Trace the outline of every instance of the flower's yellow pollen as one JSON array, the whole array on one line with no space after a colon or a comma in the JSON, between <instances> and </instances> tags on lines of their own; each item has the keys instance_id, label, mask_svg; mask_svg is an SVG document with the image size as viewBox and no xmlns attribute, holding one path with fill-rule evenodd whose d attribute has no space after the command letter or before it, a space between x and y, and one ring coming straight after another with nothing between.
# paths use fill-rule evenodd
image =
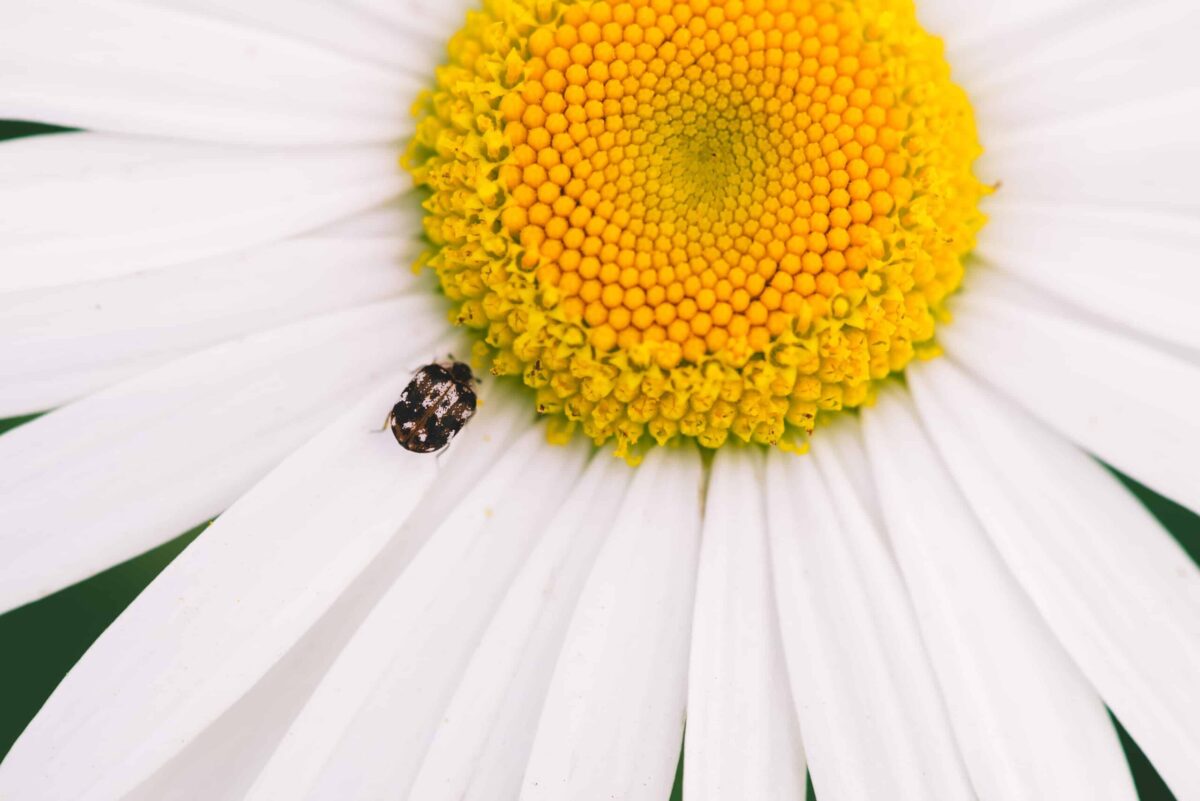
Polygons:
<instances>
[{"instance_id":1,"label":"flower's yellow pollen","mask_svg":"<svg viewBox=\"0 0 1200 801\"><path fill-rule=\"evenodd\" d=\"M903 368L922 349L930 351L945 297L960 285L963 260L983 219L976 208L983 189L970 170L979 149L968 99L950 80L939 41L918 27L910 0L594 0L489 0L450 43L450 62L418 105L419 126L406 159L418 183L428 188L426 229L432 244L425 257L455 305L454 319L483 333L478 355L498 374L520 374L535 391L539 411L558 416L563 436L577 426L597 442L615 439L622 454L640 443L690 437L711 448L729 439L801 446L820 414L868 402L874 383Z\"/></svg>"}]
</instances>

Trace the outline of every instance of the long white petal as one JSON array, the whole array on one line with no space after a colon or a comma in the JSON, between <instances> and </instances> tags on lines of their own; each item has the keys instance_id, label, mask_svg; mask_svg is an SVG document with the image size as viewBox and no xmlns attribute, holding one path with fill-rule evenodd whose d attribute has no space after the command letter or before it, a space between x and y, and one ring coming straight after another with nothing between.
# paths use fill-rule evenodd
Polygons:
<instances>
[{"instance_id":1,"label":"long white petal","mask_svg":"<svg viewBox=\"0 0 1200 801\"><path fill-rule=\"evenodd\" d=\"M956 0L925 0L917 5L918 18L930 32L945 39L948 59L956 74L965 68L969 74L975 74L974 62L987 54L993 46L1010 49L1016 43L1026 42L1040 32L1048 39L1060 33L1097 5L1096 0L1010 0L995 2L966 4Z\"/></svg>"},{"instance_id":2,"label":"long white petal","mask_svg":"<svg viewBox=\"0 0 1200 801\"><path fill-rule=\"evenodd\" d=\"M1200 512L1200 474L1196 469L1196 454L1200 452L1200 419L1194 411L1200 395L1200 360L1190 361L1128 336L1080 320L1066 309L1046 308L1033 293L994 271L976 270L967 289L954 302L955 321L939 330L939 338L953 359L1022 404L1040 418L1109 463L1178 502Z\"/></svg>"},{"instance_id":3,"label":"long white petal","mask_svg":"<svg viewBox=\"0 0 1200 801\"><path fill-rule=\"evenodd\" d=\"M1054 296L1054 300L1073 305L1135 331L1200 352L1200 315L1195 314L1194 298L1200 295L1200 273L1193 264L1200 249L1200 221L1189 217L1066 208L1056 204L1018 203L995 199L987 205L989 221L980 234L977 251L987 264Z\"/></svg>"},{"instance_id":4,"label":"long white petal","mask_svg":"<svg viewBox=\"0 0 1200 801\"><path fill-rule=\"evenodd\" d=\"M804 798L806 783L805 760L785 666L772 590L763 495L763 462L755 451L723 449L714 459L707 495L697 584L689 674L687 728L684 753L684 795L691 801L797 801Z\"/></svg>"},{"instance_id":5,"label":"long white petal","mask_svg":"<svg viewBox=\"0 0 1200 801\"><path fill-rule=\"evenodd\" d=\"M1000 559L922 430L902 389L893 387L882 393L875 408L863 412L863 425L892 543L905 579L974 787L983 801L1007 799L1088 799L1092 801L1136 801L1137 795L1114 728L1098 695L1071 661Z\"/></svg>"},{"instance_id":6,"label":"long white petal","mask_svg":"<svg viewBox=\"0 0 1200 801\"><path fill-rule=\"evenodd\" d=\"M462 25L465 14L477 5L471 0L406 0L406 2L393 2L393 0L343 0L361 11L373 14L397 27L411 26L413 19L429 19L431 26L435 24L439 27L448 26L452 32Z\"/></svg>"},{"instance_id":7,"label":"long white petal","mask_svg":"<svg viewBox=\"0 0 1200 801\"><path fill-rule=\"evenodd\" d=\"M981 132L1011 132L1103 108L1127 105L1133 99L1168 96L1192 85L1188 77L1195 69L1195 58L1188 45L1200 31L1200 21L1190 0L1149 0L1133 5L1095 0L1056 2L996 2L985 12L976 5L957 4L961 12L980 21L997 12L1001 15L1032 8L1038 17L1019 27L1003 30L995 24L980 31L986 39L964 42L948 39L948 58L955 74L967 87ZM1017 48L1022 58L1010 57Z\"/></svg>"},{"instance_id":8,"label":"long white petal","mask_svg":"<svg viewBox=\"0 0 1200 801\"><path fill-rule=\"evenodd\" d=\"M410 239L392 238L297 238L183 265L94 282L0 294L0 416L14 416L53 408L207 346L332 311L370 304L402 293L420 284L411 269L417 245Z\"/></svg>"},{"instance_id":9,"label":"long white petal","mask_svg":"<svg viewBox=\"0 0 1200 801\"><path fill-rule=\"evenodd\" d=\"M528 431L461 502L361 626L297 718L249 794L250 799L309 798L387 798L404 795L413 780L440 717L499 600L555 510L554 500L568 494L584 464L587 448L582 443L549 450L541 428Z\"/></svg>"},{"instance_id":10,"label":"long white petal","mask_svg":"<svg viewBox=\"0 0 1200 801\"><path fill-rule=\"evenodd\" d=\"M1018 129L1003 128L984 137L985 152L980 162L980 174L1000 182L999 192L1018 201L1037 201L1055 204L1078 204L1083 198L1090 205L1122 209L1168 212L1193 215L1200 210L1200 200L1192 189L1200 180L1200 159L1195 158L1194 141L1188 132L1200 122L1200 87L1191 86L1166 96L1136 95L1126 103Z\"/></svg>"},{"instance_id":11,"label":"long white petal","mask_svg":"<svg viewBox=\"0 0 1200 801\"><path fill-rule=\"evenodd\" d=\"M1068 652L1149 757L1178 798L1200 798L1200 696L1194 686L1200 671L1200 570L1148 512L1106 470L1081 451L966 376L944 358L909 371L909 381L923 424L998 550Z\"/></svg>"},{"instance_id":12,"label":"long white petal","mask_svg":"<svg viewBox=\"0 0 1200 801\"><path fill-rule=\"evenodd\" d=\"M437 459L403 452L387 434L377 433L378 418L408 378L398 374L381 382L351 411L293 455L219 519L163 573L107 631L59 687L0 768L0 797L42 799L122 797L187 745L261 678L361 574L440 474ZM290 673L270 691L285 696L303 691L318 663ZM506 440L512 414L490 421L481 410L479 424L499 442ZM239 753L220 769L234 786L246 768ZM461 456L453 451L449 471Z\"/></svg>"},{"instance_id":13,"label":"long white petal","mask_svg":"<svg viewBox=\"0 0 1200 801\"><path fill-rule=\"evenodd\" d=\"M419 75L427 65L416 55L444 55L446 41L458 25L434 24L416 12L394 20L387 20L350 0L331 2L324 0L256 0L252 4L239 0L138 0L159 7L170 7L203 17L221 19L315 45L350 58L378 63L408 74ZM414 7L408 2L394 2L396 10Z\"/></svg>"},{"instance_id":14,"label":"long white petal","mask_svg":"<svg viewBox=\"0 0 1200 801\"><path fill-rule=\"evenodd\" d=\"M419 199L413 194L409 193L388 202L330 224L313 232L311 236L341 239L363 237L371 238L393 236L402 231L406 234L412 230L420 231L419 220L420 208Z\"/></svg>"},{"instance_id":15,"label":"long white petal","mask_svg":"<svg viewBox=\"0 0 1200 801\"><path fill-rule=\"evenodd\" d=\"M518 792L548 686L575 604L624 496L633 471L622 462L600 452L595 457L515 580L483 638L443 716L408 798L412 801L492 801L497 798L514 798Z\"/></svg>"},{"instance_id":16,"label":"long white petal","mask_svg":"<svg viewBox=\"0 0 1200 801\"><path fill-rule=\"evenodd\" d=\"M392 492L379 492L368 498L357 492L348 493L345 503L355 505L352 517L343 515L338 499L332 502L328 516L344 516L352 526L357 519L372 525L369 533L343 532L341 518L313 540L313 548L326 544L331 529L354 544L367 543L362 551L369 564L349 581L328 609L302 624L310 627L252 684L235 687L213 704L214 711L246 687L244 694L133 792L121 798L126 801L242 801L294 719L349 640L445 518L478 483L485 472L533 422L528 400L520 394L490 383L482 387L480 411L445 453L425 461L433 463L437 476L396 532L396 514ZM340 460L327 463L317 458L280 470L293 470L294 492L305 493L313 486L337 496L332 485L343 480L357 483L357 469L378 470L377 462L356 452L348 454L344 480ZM172 597L206 591L208 583L237 601L239 612L246 607L237 587L205 580L207 572L223 570L221 558L208 561L193 581L180 581L162 594ZM170 672L184 693L188 692L187 674L208 670L201 653L198 664L190 661L171 663ZM137 649L139 642L157 637L152 627L128 630L129 642L112 643L113 648ZM291 604L289 596L267 598L258 623L272 627L271 604ZM385 393L383 399L364 402L364 407L373 416L396 395ZM154 625L171 626L171 606L163 604ZM93 687L105 683L104 662L95 667ZM293 534L285 525L272 534L284 542ZM378 455L389 460L396 449L394 441ZM210 613L218 617L229 613L227 607L217 604ZM237 548L225 548L226 559L238 558ZM95 702L96 693L73 703ZM387 543L376 550L379 533ZM372 442L379 441L371 421ZM255 663L253 670L262 671L262 663ZM203 546L196 544L184 556ZM332 594L320 600L328 604Z\"/></svg>"},{"instance_id":17,"label":"long white petal","mask_svg":"<svg viewBox=\"0 0 1200 801\"><path fill-rule=\"evenodd\" d=\"M670 794L683 732L687 685L688 647L701 522L701 465L696 451L656 449L638 469L608 539L587 582L567 634L539 722L520 797L522 801L570 799L574 801L660 801Z\"/></svg>"},{"instance_id":18,"label":"long white petal","mask_svg":"<svg viewBox=\"0 0 1200 801\"><path fill-rule=\"evenodd\" d=\"M52 4L33 0L9 0L0 7L0 73L6 76L0 87L0 115L90 129L234 143L281 144L345 144L396 141L412 129L409 108L422 84L425 62L412 72L362 59L329 46L329 35L317 32L308 37L236 21L228 15L197 13L183 3L164 4L123 0L61 0ZM303 12L308 3L294 3L306 17L305 27L339 18L343 24L355 24L334 10ZM411 35L397 38L396 51L421 40ZM294 14L292 8L278 10L280 14Z\"/></svg>"},{"instance_id":19,"label":"long white petal","mask_svg":"<svg viewBox=\"0 0 1200 801\"><path fill-rule=\"evenodd\" d=\"M813 446L813 454L803 458L772 451L767 465L767 512L776 594L785 654L814 788L822 801L874 801L881 798L918 801L974 798L920 637L911 605L886 545L855 496L854 477L846 474L836 454L839 439L854 434L845 427L830 426Z\"/></svg>"},{"instance_id":20,"label":"long white petal","mask_svg":"<svg viewBox=\"0 0 1200 801\"><path fill-rule=\"evenodd\" d=\"M410 181L401 172L394 149L381 146L302 148L238 148L91 133L62 133L0 143L0 290L7 291L102 279L229 252L301 233L375 206L403 191Z\"/></svg>"},{"instance_id":21,"label":"long white petal","mask_svg":"<svg viewBox=\"0 0 1200 801\"><path fill-rule=\"evenodd\" d=\"M0 437L0 502L6 520L0 532L0 609L22 604L135 555L222 512L246 489L347 405L379 374L408 376L412 362L426 362L435 336L445 336L446 326L425 298L415 297L320 317L203 351L41 417ZM388 409L380 408L377 429Z\"/></svg>"}]
</instances>

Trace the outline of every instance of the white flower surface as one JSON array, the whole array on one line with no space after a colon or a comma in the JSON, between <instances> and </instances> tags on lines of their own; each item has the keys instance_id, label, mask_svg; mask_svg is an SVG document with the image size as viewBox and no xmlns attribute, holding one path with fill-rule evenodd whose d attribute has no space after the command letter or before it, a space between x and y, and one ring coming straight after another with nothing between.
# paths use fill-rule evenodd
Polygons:
<instances>
[{"instance_id":1,"label":"white flower surface","mask_svg":"<svg viewBox=\"0 0 1200 801\"><path fill-rule=\"evenodd\" d=\"M946 356L914 366L871 407L816 432L810 456L725 447L707 462L691 447L655 449L636 470L581 443L551 447L525 393L486 379L479 413L442 457L408 454L377 428L417 365L470 346L449 324L429 279L408 269L420 248L420 208L397 161L413 104L466 10L463 0L7 0L0 8L0 115L84 129L0 143L0 417L54 410L0 437L0 610L26 604L217 518L116 620L58 688L0 766L0 799L328 799L665 801L683 744L686 801L802 800L809 771L820 801L1131 800L1137 797L1106 705L1130 732L1180 801L1200 798L1200 569L1097 459L1200 512L1200 160L1199 11L1193 0L916 0L978 115L984 179L1000 181L951 323L937 329Z\"/></svg>"}]
</instances>

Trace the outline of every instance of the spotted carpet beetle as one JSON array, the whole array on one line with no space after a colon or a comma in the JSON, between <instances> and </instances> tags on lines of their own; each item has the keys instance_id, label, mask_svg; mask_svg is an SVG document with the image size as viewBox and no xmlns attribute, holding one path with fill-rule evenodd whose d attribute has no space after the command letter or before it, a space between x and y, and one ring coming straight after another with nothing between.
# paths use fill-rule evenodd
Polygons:
<instances>
[{"instance_id":1,"label":"spotted carpet beetle","mask_svg":"<svg viewBox=\"0 0 1200 801\"><path fill-rule=\"evenodd\" d=\"M407 450L417 453L430 453L444 449L475 414L477 403L473 373L467 364L455 361L430 363L419 368L388 415L385 426L390 426L397 442Z\"/></svg>"}]
</instances>

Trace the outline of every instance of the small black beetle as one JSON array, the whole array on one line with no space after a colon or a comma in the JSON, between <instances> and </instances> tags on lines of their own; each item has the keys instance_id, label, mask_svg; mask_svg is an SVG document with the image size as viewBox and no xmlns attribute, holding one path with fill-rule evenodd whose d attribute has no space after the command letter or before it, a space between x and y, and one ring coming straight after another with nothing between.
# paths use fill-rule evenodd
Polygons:
<instances>
[{"instance_id":1,"label":"small black beetle","mask_svg":"<svg viewBox=\"0 0 1200 801\"><path fill-rule=\"evenodd\" d=\"M475 414L477 402L472 371L466 363L452 362L433 362L419 368L388 415L385 425L390 427L398 443L407 450L417 453L430 453L443 449Z\"/></svg>"}]
</instances>

